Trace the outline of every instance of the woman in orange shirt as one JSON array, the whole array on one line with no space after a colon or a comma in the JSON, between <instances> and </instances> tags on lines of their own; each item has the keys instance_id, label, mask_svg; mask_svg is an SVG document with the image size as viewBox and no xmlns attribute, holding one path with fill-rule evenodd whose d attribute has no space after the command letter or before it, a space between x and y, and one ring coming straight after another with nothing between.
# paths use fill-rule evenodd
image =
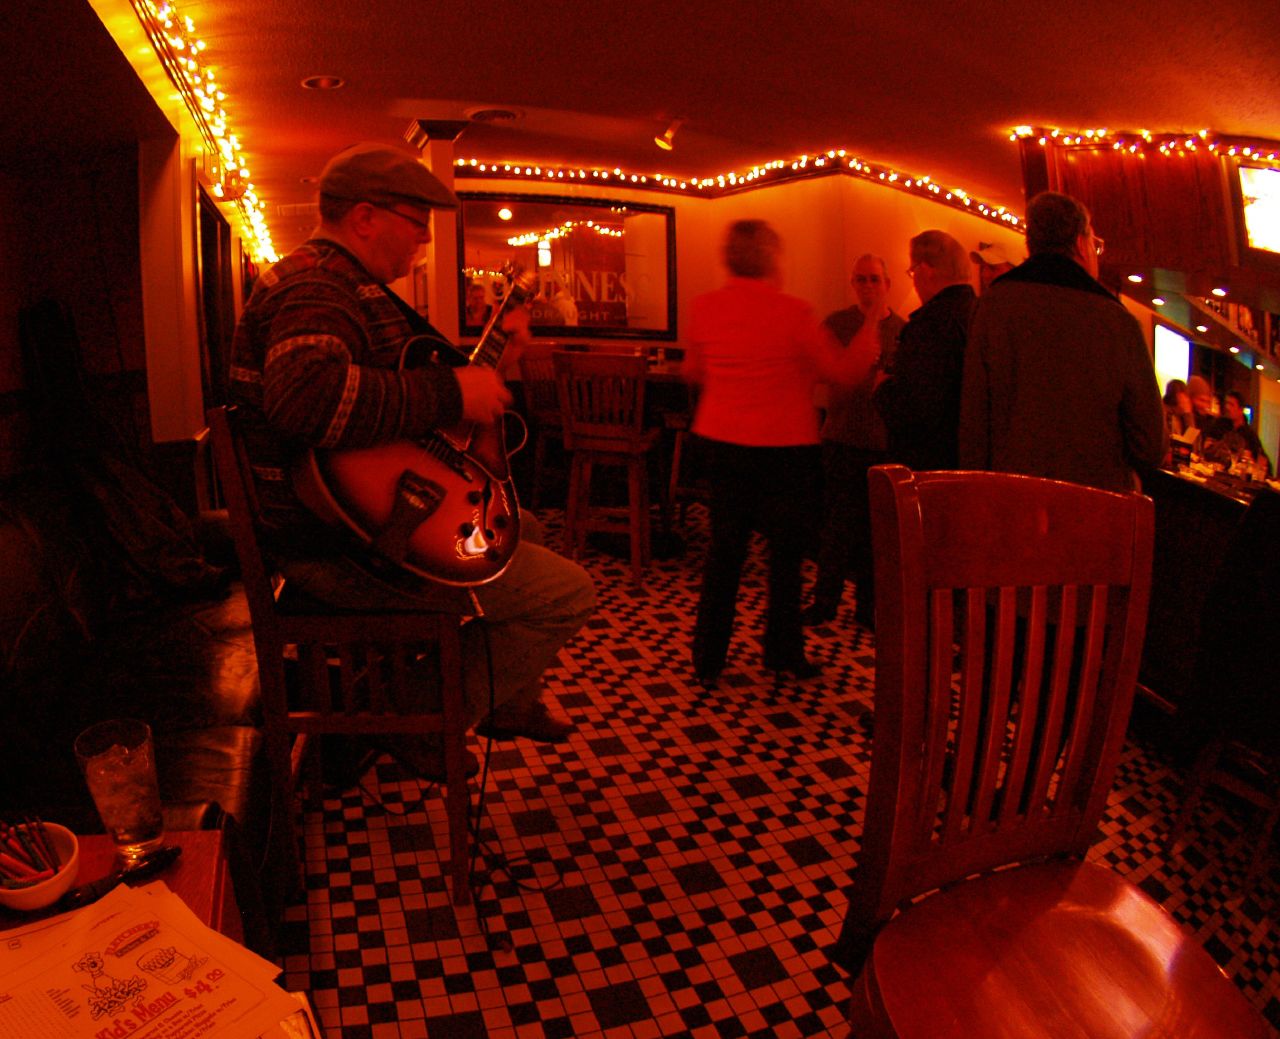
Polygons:
<instances>
[{"instance_id":1,"label":"woman in orange shirt","mask_svg":"<svg viewBox=\"0 0 1280 1039\"><path fill-rule=\"evenodd\" d=\"M874 321L843 350L818 322L809 304L779 290L780 237L765 221L743 220L729 226L722 255L730 276L724 287L693 299L684 375L701 390L691 431L702 438L711 474L710 539L693 641L693 664L701 682L713 686L726 662L741 572L753 528L763 535L768 545L769 599L763 646L764 666L805 679L821 673L806 657L800 620L801 568L813 512L820 507L817 486L820 462L817 412L812 401L817 381L853 384L865 378L878 359L879 343Z\"/></svg>"}]
</instances>

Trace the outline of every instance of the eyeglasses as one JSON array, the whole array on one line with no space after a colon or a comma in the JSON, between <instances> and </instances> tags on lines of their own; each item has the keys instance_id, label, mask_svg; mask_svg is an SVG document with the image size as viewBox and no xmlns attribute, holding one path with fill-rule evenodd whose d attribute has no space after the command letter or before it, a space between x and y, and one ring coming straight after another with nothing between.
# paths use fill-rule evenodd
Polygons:
<instances>
[{"instance_id":1,"label":"eyeglasses","mask_svg":"<svg viewBox=\"0 0 1280 1039\"><path fill-rule=\"evenodd\" d=\"M388 205L373 203L369 203L376 208L386 211L403 219L413 225L421 231L426 232L430 232L430 223L404 213Z\"/></svg>"},{"instance_id":2,"label":"eyeglasses","mask_svg":"<svg viewBox=\"0 0 1280 1039\"><path fill-rule=\"evenodd\" d=\"M913 264L908 268L906 273L910 276L913 276L921 267L926 265L926 261L920 261Z\"/></svg>"},{"instance_id":3,"label":"eyeglasses","mask_svg":"<svg viewBox=\"0 0 1280 1039\"><path fill-rule=\"evenodd\" d=\"M880 275L856 275L853 280L857 284L877 284L881 283L882 279Z\"/></svg>"}]
</instances>

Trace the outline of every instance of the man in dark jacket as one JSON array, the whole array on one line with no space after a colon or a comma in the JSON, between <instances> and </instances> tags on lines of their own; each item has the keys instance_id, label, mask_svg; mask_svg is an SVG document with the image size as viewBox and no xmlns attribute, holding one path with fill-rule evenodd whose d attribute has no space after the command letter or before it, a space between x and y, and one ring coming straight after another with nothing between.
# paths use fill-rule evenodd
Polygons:
<instances>
[{"instance_id":1,"label":"man in dark jacket","mask_svg":"<svg viewBox=\"0 0 1280 1039\"><path fill-rule=\"evenodd\" d=\"M960 465L965 468L1005 471L1064 480L1120 492L1138 489L1137 468L1159 465L1164 452L1165 428L1161 397L1142 329L1115 296L1097 281L1102 240L1094 234L1088 210L1076 199L1046 191L1032 200L1027 215L1028 260L995 282L981 298L974 313L965 361L960 427Z\"/></svg>"},{"instance_id":2,"label":"man in dark jacket","mask_svg":"<svg viewBox=\"0 0 1280 1039\"><path fill-rule=\"evenodd\" d=\"M922 305L910 314L890 369L883 373L873 396L888 433L888 458L917 470L956 468L960 394L967 328L976 297L970 282L970 262L962 245L953 237L939 230L928 230L911 239L909 273Z\"/></svg>"}]
</instances>

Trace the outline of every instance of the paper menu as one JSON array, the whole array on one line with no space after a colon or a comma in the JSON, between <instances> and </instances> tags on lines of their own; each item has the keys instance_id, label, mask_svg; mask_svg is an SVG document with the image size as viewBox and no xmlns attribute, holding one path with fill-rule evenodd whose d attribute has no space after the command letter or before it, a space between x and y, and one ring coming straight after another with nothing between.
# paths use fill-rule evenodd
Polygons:
<instances>
[{"instance_id":1,"label":"paper menu","mask_svg":"<svg viewBox=\"0 0 1280 1039\"><path fill-rule=\"evenodd\" d=\"M137 890L119 886L97 903L73 913L0 935L0 1039L197 1039L255 1039L298 1010L298 1002L274 983L279 968L202 924L187 906L160 882Z\"/></svg>"}]
</instances>

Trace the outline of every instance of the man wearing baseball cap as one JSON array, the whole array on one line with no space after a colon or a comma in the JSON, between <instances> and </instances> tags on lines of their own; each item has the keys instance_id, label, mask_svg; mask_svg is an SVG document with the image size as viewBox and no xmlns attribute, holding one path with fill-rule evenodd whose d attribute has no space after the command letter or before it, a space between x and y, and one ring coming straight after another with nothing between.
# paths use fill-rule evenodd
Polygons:
<instances>
[{"instance_id":1,"label":"man wearing baseball cap","mask_svg":"<svg viewBox=\"0 0 1280 1039\"><path fill-rule=\"evenodd\" d=\"M979 242L978 249L970 252L970 258L977 268L979 280L979 294L985 293L992 281L1014 269L1016 262L1011 260L1005 248L1001 244Z\"/></svg>"},{"instance_id":2,"label":"man wearing baseball cap","mask_svg":"<svg viewBox=\"0 0 1280 1039\"><path fill-rule=\"evenodd\" d=\"M435 610L460 602L456 592L379 563L356 539L323 524L300 500L288 475L311 448L339 451L416 438L466 422L497 421L512 398L497 372L483 366L398 368L404 343L419 335L450 345L446 339L386 286L409 273L422 247L430 242L432 210L458 208L457 197L407 150L369 142L342 151L327 164L319 179L320 225L311 238L261 275L237 327L232 352L230 393L242 412L241 427L254 473L266 549L286 579L305 595L348 611ZM522 513L523 539L500 576L471 590L485 621L464 626L465 695L474 718L488 710L492 675L494 710L483 727L495 737L524 736L550 742L566 739L574 727L541 699L541 674L594 610L594 588L580 566L539 546L536 520ZM429 739L403 738L381 743L408 769L427 779L443 778L443 748ZM515 341L528 338L528 314L513 309L504 325Z\"/></svg>"}]
</instances>

